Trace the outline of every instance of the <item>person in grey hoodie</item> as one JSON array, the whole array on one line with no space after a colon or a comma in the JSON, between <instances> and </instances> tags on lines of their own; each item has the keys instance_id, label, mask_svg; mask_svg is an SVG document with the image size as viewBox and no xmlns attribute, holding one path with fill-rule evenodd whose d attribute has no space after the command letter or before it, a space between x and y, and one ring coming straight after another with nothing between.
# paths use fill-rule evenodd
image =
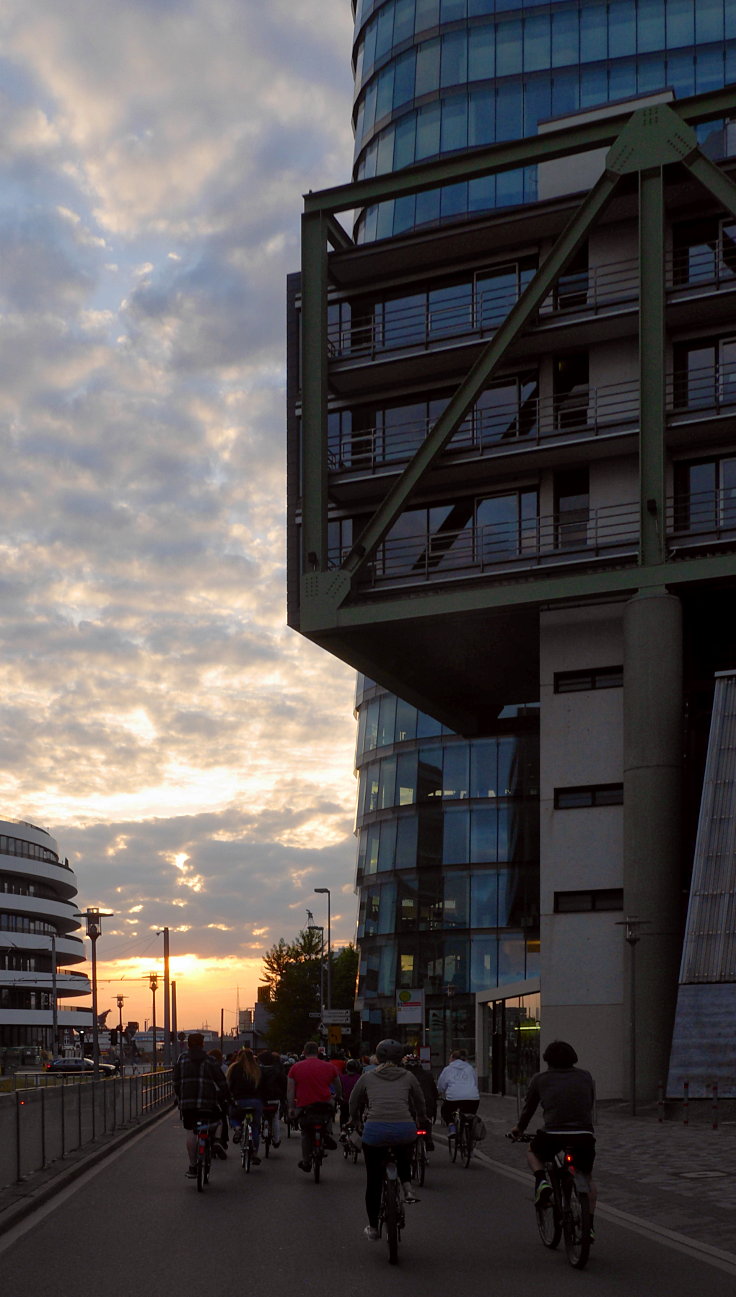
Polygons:
<instances>
[{"instance_id":1,"label":"person in grey hoodie","mask_svg":"<svg viewBox=\"0 0 736 1297\"><path fill-rule=\"evenodd\" d=\"M476 1113L479 1105L479 1092L476 1071L467 1060L465 1049L452 1051L450 1062L443 1070L437 1080L437 1089L442 1100L441 1109L441 1118L448 1127L448 1134L455 1135L455 1129L453 1118L456 1111Z\"/></svg>"},{"instance_id":2,"label":"person in grey hoodie","mask_svg":"<svg viewBox=\"0 0 736 1297\"><path fill-rule=\"evenodd\" d=\"M389 1145L394 1148L398 1173L405 1203L418 1202L411 1189L411 1156L416 1137L417 1122L426 1122L425 1102L421 1087L415 1077L400 1065L406 1047L393 1040L383 1040L376 1047L377 1065L374 1070L362 1073L350 1095L349 1110L351 1120L355 1123L363 1120L362 1143L366 1172L366 1191L365 1198L368 1221L363 1233L370 1240L377 1241L385 1150Z\"/></svg>"}]
</instances>

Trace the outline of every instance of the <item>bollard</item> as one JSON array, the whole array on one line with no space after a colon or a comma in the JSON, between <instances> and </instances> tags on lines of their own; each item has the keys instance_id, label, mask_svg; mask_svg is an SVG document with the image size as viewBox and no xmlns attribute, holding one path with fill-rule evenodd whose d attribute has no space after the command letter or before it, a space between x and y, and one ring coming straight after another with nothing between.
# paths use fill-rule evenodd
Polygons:
<instances>
[{"instance_id":1,"label":"bollard","mask_svg":"<svg viewBox=\"0 0 736 1297\"><path fill-rule=\"evenodd\" d=\"M683 1124L688 1126L689 1116L689 1083L686 1079L684 1083L683 1118Z\"/></svg>"},{"instance_id":2,"label":"bollard","mask_svg":"<svg viewBox=\"0 0 736 1297\"><path fill-rule=\"evenodd\" d=\"M658 1086L658 1122L661 1123L664 1121L664 1086L661 1081Z\"/></svg>"},{"instance_id":3,"label":"bollard","mask_svg":"<svg viewBox=\"0 0 736 1297\"><path fill-rule=\"evenodd\" d=\"M714 1082L712 1086L712 1129L717 1130L718 1128L718 1085Z\"/></svg>"}]
</instances>

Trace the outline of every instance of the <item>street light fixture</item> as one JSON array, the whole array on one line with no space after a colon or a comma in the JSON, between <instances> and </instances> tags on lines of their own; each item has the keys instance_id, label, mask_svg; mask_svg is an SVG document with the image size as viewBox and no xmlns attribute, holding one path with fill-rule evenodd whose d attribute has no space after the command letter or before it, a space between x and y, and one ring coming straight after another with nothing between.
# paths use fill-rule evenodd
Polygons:
<instances>
[{"instance_id":1,"label":"street light fixture","mask_svg":"<svg viewBox=\"0 0 736 1297\"><path fill-rule=\"evenodd\" d=\"M117 994L116 1001L119 1012L119 1043L120 1069L121 1075L124 1075L124 1055L123 1032L123 1025L122 1014L124 1002L126 997L121 994Z\"/></svg>"},{"instance_id":2,"label":"street light fixture","mask_svg":"<svg viewBox=\"0 0 736 1297\"><path fill-rule=\"evenodd\" d=\"M85 911L80 913L76 916L86 920L86 934L91 942L92 992L93 1034L93 1079L99 1079L99 1041L97 983L96 945L102 930L102 917L112 917L113 911L103 911L96 907L90 907Z\"/></svg>"},{"instance_id":3,"label":"street light fixture","mask_svg":"<svg viewBox=\"0 0 736 1297\"><path fill-rule=\"evenodd\" d=\"M152 971L149 975L149 984L152 994L152 1026L153 1048L153 1065L152 1069L155 1073L157 1069L156 1040L156 993L158 986L158 974Z\"/></svg>"},{"instance_id":4,"label":"street light fixture","mask_svg":"<svg viewBox=\"0 0 736 1297\"><path fill-rule=\"evenodd\" d=\"M331 982L331 892L329 888L323 887L314 887L314 892L318 894L325 894L327 897L327 1001L326 1006L329 1011L332 1007Z\"/></svg>"},{"instance_id":5,"label":"street light fixture","mask_svg":"<svg viewBox=\"0 0 736 1297\"><path fill-rule=\"evenodd\" d=\"M307 932L316 931L320 933L320 948L319 967L320 973L319 996L320 1015L319 1030L320 1038L324 1033L324 1029L323 1014L325 1006L324 999L324 926L315 924L311 911L307 910L308 921Z\"/></svg>"}]
</instances>

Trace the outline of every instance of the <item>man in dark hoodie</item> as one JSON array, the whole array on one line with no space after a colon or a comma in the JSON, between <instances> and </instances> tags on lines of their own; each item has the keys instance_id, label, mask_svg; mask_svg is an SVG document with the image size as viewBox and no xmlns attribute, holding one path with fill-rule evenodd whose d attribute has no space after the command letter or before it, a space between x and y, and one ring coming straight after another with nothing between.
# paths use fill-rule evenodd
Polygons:
<instances>
[{"instance_id":1,"label":"man in dark hoodie","mask_svg":"<svg viewBox=\"0 0 736 1297\"><path fill-rule=\"evenodd\" d=\"M365 1111L362 1142L366 1173L366 1193L365 1198L368 1220L363 1234L372 1241L377 1240L385 1150L390 1144L395 1150L398 1173L406 1203L418 1202L411 1189L411 1156L416 1137L417 1122L426 1123L425 1101L421 1087L415 1077L399 1064L406 1048L394 1040L383 1040L376 1047L377 1065L374 1070L362 1073L350 1095L349 1110L351 1121L358 1122Z\"/></svg>"},{"instance_id":2,"label":"man in dark hoodie","mask_svg":"<svg viewBox=\"0 0 736 1297\"><path fill-rule=\"evenodd\" d=\"M552 1195L552 1188L547 1178L545 1165L561 1147L574 1145L576 1152L576 1164L583 1173L590 1175L595 1157L594 1116L595 1084L590 1072L575 1066L579 1059L573 1047L565 1041L553 1041L546 1048L542 1059L548 1064L547 1071L536 1074L531 1080L523 1108L510 1136L517 1139L525 1130L540 1103L544 1118L544 1128L537 1131L528 1149L527 1161L535 1177L535 1203L547 1203ZM596 1188L590 1179L590 1195L591 1213L595 1207Z\"/></svg>"},{"instance_id":3,"label":"man in dark hoodie","mask_svg":"<svg viewBox=\"0 0 736 1297\"><path fill-rule=\"evenodd\" d=\"M196 1178L196 1125L205 1121L213 1129L219 1124L228 1103L228 1088L221 1066L205 1053L203 1033L191 1033L187 1039L188 1049L181 1054L174 1064L173 1075L173 1084L184 1127L187 1133L187 1149L189 1157L189 1168L186 1173L189 1178ZM226 1156L223 1150L220 1156Z\"/></svg>"}]
</instances>

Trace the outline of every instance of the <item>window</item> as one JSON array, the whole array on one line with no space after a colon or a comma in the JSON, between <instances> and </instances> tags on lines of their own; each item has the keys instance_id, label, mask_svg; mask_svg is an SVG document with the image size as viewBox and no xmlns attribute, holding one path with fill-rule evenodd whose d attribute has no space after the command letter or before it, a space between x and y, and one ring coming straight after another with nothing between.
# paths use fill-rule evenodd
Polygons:
<instances>
[{"instance_id":1,"label":"window","mask_svg":"<svg viewBox=\"0 0 736 1297\"><path fill-rule=\"evenodd\" d=\"M725 528L730 529L736 527L736 457L724 457L687 464L676 464L675 469L675 530L689 532L713 532Z\"/></svg>"},{"instance_id":2,"label":"window","mask_svg":"<svg viewBox=\"0 0 736 1297\"><path fill-rule=\"evenodd\" d=\"M689 409L702 408L715 408L736 403L736 337L726 337L707 341L701 340L676 346L674 352L675 386L675 405Z\"/></svg>"},{"instance_id":3,"label":"window","mask_svg":"<svg viewBox=\"0 0 736 1297\"><path fill-rule=\"evenodd\" d=\"M554 693L565 693L610 688L623 687L623 666L618 666L554 673Z\"/></svg>"},{"instance_id":4,"label":"window","mask_svg":"<svg viewBox=\"0 0 736 1297\"><path fill-rule=\"evenodd\" d=\"M557 548L564 549L584 547L587 543L589 502L588 467L569 469L556 473L554 481L555 499L555 541Z\"/></svg>"},{"instance_id":5,"label":"window","mask_svg":"<svg viewBox=\"0 0 736 1297\"><path fill-rule=\"evenodd\" d=\"M558 430L564 430L585 427L588 421L589 370L587 353L574 353L556 358L554 365L554 395L555 425Z\"/></svg>"},{"instance_id":6,"label":"window","mask_svg":"<svg viewBox=\"0 0 736 1297\"><path fill-rule=\"evenodd\" d=\"M556 788L554 792L554 804L556 809L572 809L618 805L623 804L623 784L604 784L600 785L575 786Z\"/></svg>"},{"instance_id":7,"label":"window","mask_svg":"<svg viewBox=\"0 0 736 1297\"><path fill-rule=\"evenodd\" d=\"M678 286L731 280L736 274L736 224L732 217L724 218L710 217L679 224L673 231L673 285Z\"/></svg>"},{"instance_id":8,"label":"window","mask_svg":"<svg viewBox=\"0 0 736 1297\"><path fill-rule=\"evenodd\" d=\"M623 889L596 889L592 890L560 891L554 893L554 913L570 913L600 911L623 910Z\"/></svg>"}]
</instances>

